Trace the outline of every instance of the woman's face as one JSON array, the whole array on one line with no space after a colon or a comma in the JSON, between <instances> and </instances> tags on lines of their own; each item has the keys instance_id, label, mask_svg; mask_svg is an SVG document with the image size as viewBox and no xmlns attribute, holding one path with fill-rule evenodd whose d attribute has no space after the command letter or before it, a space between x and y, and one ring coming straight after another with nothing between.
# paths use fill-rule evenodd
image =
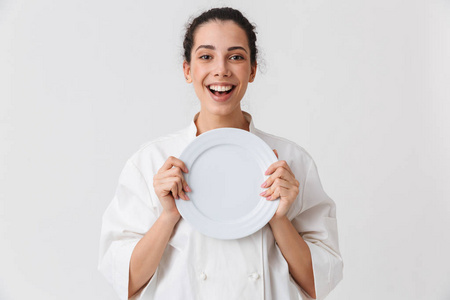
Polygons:
<instances>
[{"instance_id":1,"label":"woman's face","mask_svg":"<svg viewBox=\"0 0 450 300\"><path fill-rule=\"evenodd\" d=\"M191 54L191 61L189 65L185 60L183 67L185 76L188 83L193 83L196 94L200 101L202 110L206 110L212 114L224 116L228 115L240 109L240 102L246 91L248 83L253 81L256 71L256 63L252 67L250 57L250 51L247 38L245 31L232 21L211 21L198 27L194 36L194 43Z\"/></svg>"}]
</instances>

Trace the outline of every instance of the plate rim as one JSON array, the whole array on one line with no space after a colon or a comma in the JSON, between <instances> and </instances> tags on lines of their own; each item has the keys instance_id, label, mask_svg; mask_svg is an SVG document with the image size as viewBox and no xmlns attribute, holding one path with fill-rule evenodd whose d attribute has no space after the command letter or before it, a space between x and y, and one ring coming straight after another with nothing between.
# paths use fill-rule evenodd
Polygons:
<instances>
[{"instance_id":1,"label":"plate rim","mask_svg":"<svg viewBox=\"0 0 450 300\"><path fill-rule=\"evenodd\" d=\"M236 220L230 221L216 221L205 216L192 204L191 200L186 200L176 199L175 202L178 210L183 218L194 228L201 233L207 236L220 239L239 239L255 233L266 225L274 215L279 205L279 198L274 200L267 200L262 195L260 199L251 212ZM261 154L267 161L261 163L267 167L278 160L275 154L266 142L255 134L242 129L227 127L223 127L210 130L198 136L188 144L182 152L179 158L183 161L189 170L197 158L204 150L205 141L211 143L215 146L220 145L214 139L226 137L225 142L235 141L239 138L248 137L248 139L244 139L245 145L245 149ZM198 148L203 149L191 162L190 153L197 151ZM184 175L187 183L191 173L185 173ZM248 217L252 212L256 212L251 217L251 223L248 222ZM263 176L266 180L270 175L263 174ZM193 216L192 211L198 212ZM254 147L256 142L259 147ZM265 212L260 210L265 208ZM190 219L196 215L196 218ZM199 224L205 223L205 219L207 224Z\"/></svg>"}]
</instances>

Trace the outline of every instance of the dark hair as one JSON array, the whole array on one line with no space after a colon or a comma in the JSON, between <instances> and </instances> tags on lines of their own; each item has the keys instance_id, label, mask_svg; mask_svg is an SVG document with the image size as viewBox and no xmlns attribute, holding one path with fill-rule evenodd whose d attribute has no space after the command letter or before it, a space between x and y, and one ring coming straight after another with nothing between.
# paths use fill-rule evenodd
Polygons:
<instances>
[{"instance_id":1,"label":"dark hair","mask_svg":"<svg viewBox=\"0 0 450 300\"><path fill-rule=\"evenodd\" d=\"M250 54L251 64L254 65L257 57L256 36L255 26L249 22L247 18L238 10L228 7L223 7L221 8L214 8L204 12L193 20L191 23L187 24L183 45L184 49L184 58L189 64L191 60L191 53L194 42L194 38L195 30L201 25L213 21L219 21L217 20L225 21L230 20L234 22L245 31L247 37L250 50Z\"/></svg>"}]
</instances>

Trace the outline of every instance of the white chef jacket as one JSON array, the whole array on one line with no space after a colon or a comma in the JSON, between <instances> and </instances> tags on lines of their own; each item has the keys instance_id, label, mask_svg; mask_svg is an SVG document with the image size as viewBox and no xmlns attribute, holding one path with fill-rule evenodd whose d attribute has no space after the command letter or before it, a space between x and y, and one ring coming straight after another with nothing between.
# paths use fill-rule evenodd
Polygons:
<instances>
[{"instance_id":1,"label":"white chef jacket","mask_svg":"<svg viewBox=\"0 0 450 300\"><path fill-rule=\"evenodd\" d=\"M131 299L176 300L202 300L263 299L270 300L311 299L291 277L287 263L275 241L272 231L268 224L250 236L234 240L219 240L202 235L181 218L175 228L156 271L148 284ZM194 123L198 116L198 112L188 127L176 133L148 142L129 158L120 176L114 198L104 213L100 242L99 269L112 285L122 300L128 299L129 264L132 252L136 244L151 227L161 213L162 208L153 187L153 177L162 166L169 156L179 157L186 146L196 137L197 129ZM335 204L323 190L314 161L304 149L291 141L269 134L255 128L250 114L244 111L244 116L250 124L250 132L264 140L272 149L276 149L280 160L285 160L300 183L300 193L288 212L287 216L309 246L312 258L316 295L317 299L323 299L337 284L342 278L343 263L339 252Z\"/></svg>"}]
</instances>

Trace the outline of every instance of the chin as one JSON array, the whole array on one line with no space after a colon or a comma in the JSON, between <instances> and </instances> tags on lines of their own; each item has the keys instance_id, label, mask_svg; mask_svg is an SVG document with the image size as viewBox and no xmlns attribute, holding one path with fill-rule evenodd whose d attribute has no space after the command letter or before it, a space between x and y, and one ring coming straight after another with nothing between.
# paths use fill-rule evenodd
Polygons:
<instances>
[{"instance_id":1,"label":"chin","mask_svg":"<svg viewBox=\"0 0 450 300\"><path fill-rule=\"evenodd\" d=\"M202 107L202 110L206 110L207 111L211 114L221 116L226 116L231 114L237 110L240 110L240 103L236 105L209 105L206 107Z\"/></svg>"}]
</instances>

